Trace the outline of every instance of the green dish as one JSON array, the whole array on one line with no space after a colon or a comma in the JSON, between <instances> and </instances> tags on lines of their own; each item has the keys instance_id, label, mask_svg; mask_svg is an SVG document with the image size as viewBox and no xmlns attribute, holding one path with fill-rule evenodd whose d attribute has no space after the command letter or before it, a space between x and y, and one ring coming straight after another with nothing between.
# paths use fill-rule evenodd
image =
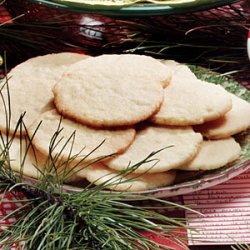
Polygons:
<instances>
[{"instance_id":1,"label":"green dish","mask_svg":"<svg viewBox=\"0 0 250 250\"><path fill-rule=\"evenodd\" d=\"M75 11L83 13L95 13L113 16L149 16L171 14L175 14L184 13L203 10L210 9L225 5L231 4L239 1L235 0L195 0L183 3L167 3L163 4L143 3L139 3L124 5L113 5L113 6L97 4L92 4L80 3L76 1L72 0L29 0L36 3L43 4L53 7L60 8L71 11Z\"/></svg>"}]
</instances>

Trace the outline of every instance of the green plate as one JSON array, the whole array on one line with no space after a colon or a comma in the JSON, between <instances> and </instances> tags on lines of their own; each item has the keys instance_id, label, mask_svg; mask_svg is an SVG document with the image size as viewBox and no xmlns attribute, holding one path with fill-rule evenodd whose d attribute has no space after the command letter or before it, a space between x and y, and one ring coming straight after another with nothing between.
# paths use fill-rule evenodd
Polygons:
<instances>
[{"instance_id":1,"label":"green plate","mask_svg":"<svg viewBox=\"0 0 250 250\"><path fill-rule=\"evenodd\" d=\"M114 5L96 4L80 3L75 0L29 0L36 3L43 4L53 7L60 8L72 11L76 11L84 13L95 13L116 16L114 15L125 16L148 16L169 14L173 14L184 13L203 10L210 9L221 6L231 4L238 1L236 0L182 0L186 2L179 3L180 0L172 0L170 4L166 2L161 4L147 3L138 3L130 4Z\"/></svg>"}]
</instances>

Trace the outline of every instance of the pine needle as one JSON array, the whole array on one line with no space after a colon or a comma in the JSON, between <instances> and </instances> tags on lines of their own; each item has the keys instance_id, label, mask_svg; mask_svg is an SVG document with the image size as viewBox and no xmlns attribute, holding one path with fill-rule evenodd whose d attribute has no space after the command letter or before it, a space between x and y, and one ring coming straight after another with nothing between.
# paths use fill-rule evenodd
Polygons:
<instances>
[{"instance_id":1,"label":"pine needle","mask_svg":"<svg viewBox=\"0 0 250 250\"><path fill-rule=\"evenodd\" d=\"M14 137L9 132L9 126L7 126L7 136L2 138L2 151L0 170L0 176L3 181L0 186L3 194L20 192L24 194L25 198L17 198L12 201L21 204L13 211L1 219L1 222L13 217L18 218L14 223L0 232L0 246L3 250L10 249L12 245L18 243L21 249L36 249L40 250L55 249L132 249L168 249L142 235L140 231L155 233L163 237L174 237L178 244L184 244L182 239L172 235L172 231L187 227L182 219L170 218L162 215L151 209L146 209L124 202L128 197L135 198L134 194L103 191L110 182L97 186L88 186L78 193L64 193L61 174L56 172L58 165L66 167L81 155L81 151L76 155L71 155L63 162L60 156L69 142L73 149L75 133L68 138L58 154L54 155L53 151L61 139L60 134L62 129L60 121L57 130L51 140L47 164L40 178L36 184L30 184L23 181L22 174L18 179L11 169L11 164L8 152ZM32 149L32 143L39 126L33 135L20 138L22 149L21 172L29 150ZM7 97L2 95L2 99L5 104L6 123L10 125L11 109L11 97L7 88ZM136 165L128 167L127 173L123 171L120 175L127 174L146 162L150 162L152 157L159 152L155 151ZM21 134L26 134L27 130L22 118L25 114L19 118L18 128L24 130ZM185 207L166 201L162 201L163 207ZM65 167L64 178L69 172ZM90 166L93 162L87 162L85 167ZM140 195L140 199L151 199ZM153 201L161 202L161 200L152 198ZM90 154L101 146L99 144ZM55 171L56 175L51 175L51 171ZM100 158L93 161L97 162L104 158ZM6 78L6 87L9 82Z\"/></svg>"},{"instance_id":2,"label":"pine needle","mask_svg":"<svg viewBox=\"0 0 250 250\"><path fill-rule=\"evenodd\" d=\"M20 199L16 194L16 200L11 202L16 202L20 205L13 212L2 218L2 221L12 217L18 218L15 222L0 232L0 247L4 250L10 249L13 244L18 243L21 249L39 250L56 249L84 249L89 250L108 249L126 250L159 249L168 249L168 248L146 237L142 232L151 233L174 242L184 248L185 236L177 236L175 232L181 229L187 230L184 218L172 218L157 212L156 209L178 209L196 212L191 208L162 199L126 192L114 192L105 190L112 183L112 179L98 186L88 185L79 192L71 193L65 193L62 181L74 173L66 168L79 158L81 159L72 167L76 169L80 166L84 168L111 156L104 156L91 162L85 161L89 155L81 158L81 151L75 155L71 155L74 144L75 132L70 136L57 154L52 153L61 141L61 132L63 128L60 120L58 126L51 140L48 157L40 177L35 184L25 182L22 174L18 177L11 169L11 162L9 151L14 136L9 133L9 125L6 126L8 136L4 137L1 133L1 143L0 180L1 178L0 188L3 194L10 193L14 195L19 192L26 196ZM222 84L231 92L239 91L242 97L249 98L248 94L240 87L235 88L235 82L225 77L210 73L200 67L190 66L199 78L213 80L218 84ZM145 163L157 161L157 154L162 150L169 150L167 147L151 153L144 159L133 165L128 165L127 169L119 173L117 177L126 176ZM21 170L29 150L33 147L32 142L39 127L39 124L34 134L24 138L20 136L20 146L24 145L22 154ZM5 104L6 123L10 125L11 109L11 97L9 92L5 97L0 90L2 100ZM158 206L138 206L127 200L141 200L145 199ZM17 125L23 135L27 130L23 121L24 113L20 118ZM62 161L61 155L66 147L70 146L71 150L67 159ZM106 141L102 141L90 154L99 148ZM5 85L8 86L8 79L6 79ZM246 156L250 152L248 147ZM62 173L56 170L63 169Z\"/></svg>"}]
</instances>

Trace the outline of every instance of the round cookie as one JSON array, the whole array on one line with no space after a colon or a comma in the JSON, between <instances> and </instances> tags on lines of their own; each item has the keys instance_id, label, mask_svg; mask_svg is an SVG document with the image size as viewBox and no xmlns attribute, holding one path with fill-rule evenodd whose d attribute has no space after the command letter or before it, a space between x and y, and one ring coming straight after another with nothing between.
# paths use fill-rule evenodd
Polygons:
<instances>
[{"instance_id":1,"label":"round cookie","mask_svg":"<svg viewBox=\"0 0 250 250\"><path fill-rule=\"evenodd\" d=\"M55 104L57 109L61 114L84 124L95 127L107 127L126 126L135 124L148 118L158 111L163 101L163 88L161 84L164 79L168 79L170 74L169 69L158 61L150 57L134 55L104 55L97 57L93 57L75 64L71 67L58 84L56 84L53 91Z\"/></svg>"},{"instance_id":2,"label":"round cookie","mask_svg":"<svg viewBox=\"0 0 250 250\"><path fill-rule=\"evenodd\" d=\"M165 186L172 184L175 178L175 171L170 171L161 173L149 174L144 174L140 175L136 174L122 174L117 171L111 169L101 164L95 165L90 167L86 169L81 173L80 171L76 174L84 178L85 177L91 183L98 185L105 185L105 187L112 190L121 191L131 191L129 192L143 191Z\"/></svg>"},{"instance_id":3,"label":"round cookie","mask_svg":"<svg viewBox=\"0 0 250 250\"><path fill-rule=\"evenodd\" d=\"M217 119L222 116L232 108L232 102L230 94L223 89L223 87L210 83L198 80L199 79L194 80L186 79L184 76L182 80L174 75L168 87L164 91L164 101L159 112L149 119L153 122L153 123L163 125L186 126L191 125L201 124L205 122Z\"/></svg>"},{"instance_id":4,"label":"round cookie","mask_svg":"<svg viewBox=\"0 0 250 250\"><path fill-rule=\"evenodd\" d=\"M225 166L225 165L238 159L240 155L241 148L239 144L234 140L235 139L231 137L225 139L209 141L203 141L203 142L199 151L196 157L190 162L182 165L177 168L178 169L189 171L210 170L219 168Z\"/></svg>"},{"instance_id":5,"label":"round cookie","mask_svg":"<svg viewBox=\"0 0 250 250\"><path fill-rule=\"evenodd\" d=\"M174 60L160 60L161 62L162 63L168 67L171 71L172 75L174 71L175 71L176 67L180 65L180 63Z\"/></svg>"},{"instance_id":6,"label":"round cookie","mask_svg":"<svg viewBox=\"0 0 250 250\"><path fill-rule=\"evenodd\" d=\"M115 75L119 77L124 77L125 72L131 76L137 75L139 79L140 77L144 78L149 82L156 81L162 85L162 87L166 87L169 83L172 77L172 73L171 66L162 64L160 61L149 56L132 54L106 54L99 56L90 58L94 61L96 67L103 67L102 72L107 72L111 71L111 74ZM70 66L68 71L82 70L82 67L86 64L82 64L82 62L80 62ZM96 69L92 69L94 74L96 73Z\"/></svg>"},{"instance_id":7,"label":"round cookie","mask_svg":"<svg viewBox=\"0 0 250 250\"><path fill-rule=\"evenodd\" d=\"M162 60L161 62L165 65L171 70L172 74L172 76L171 81L175 81L177 79L183 80L183 78L186 82L187 78L189 80L196 80L197 78L193 72L191 71L187 65L181 64L173 60Z\"/></svg>"},{"instance_id":8,"label":"round cookie","mask_svg":"<svg viewBox=\"0 0 250 250\"><path fill-rule=\"evenodd\" d=\"M79 169L79 166L76 167L74 163L67 165L59 162L52 164L52 161L48 159L48 156L46 156L41 153L33 146L27 141L23 137L22 139L15 137L13 140L9 149L10 166L13 171L20 173L25 176L31 177L37 179L41 178L45 175L51 174L60 178L62 178L65 183L73 182L81 180L82 178L75 175L76 170Z\"/></svg>"},{"instance_id":9,"label":"round cookie","mask_svg":"<svg viewBox=\"0 0 250 250\"><path fill-rule=\"evenodd\" d=\"M198 151L202 138L201 134L195 132L189 127L178 128L176 127L157 127L149 126L137 132L134 142L131 145L123 154L118 155L113 159L107 162L107 165L111 168L117 170L123 170L138 163L147 158L153 151L162 150L154 155L144 163L134 168L134 173L153 173L164 172L182 165L192 159Z\"/></svg>"},{"instance_id":10,"label":"round cookie","mask_svg":"<svg viewBox=\"0 0 250 250\"><path fill-rule=\"evenodd\" d=\"M30 149L26 155L27 148L24 137L21 142L20 138L15 137L12 142L9 149L10 166L12 170L16 172L21 173L26 176L38 179L43 171L43 169L45 157L41 156L37 151L36 157L34 157L34 151ZM22 146L22 150L20 149ZM22 151L22 156L21 154Z\"/></svg>"},{"instance_id":11,"label":"round cookie","mask_svg":"<svg viewBox=\"0 0 250 250\"><path fill-rule=\"evenodd\" d=\"M233 105L231 110L228 112L222 117L216 120L208 122L204 124L196 126L193 128L203 134L206 138L213 139L217 139L226 138L230 136L241 132L246 130L246 129L250 127L250 103L232 94L231 93L232 101Z\"/></svg>"},{"instance_id":12,"label":"round cookie","mask_svg":"<svg viewBox=\"0 0 250 250\"><path fill-rule=\"evenodd\" d=\"M131 144L135 136L135 130L131 128L125 129L108 130L94 129L75 122L61 117L55 110L51 110L42 114L39 118L42 122L36 133L38 119L28 130L30 137L35 133L33 143L39 151L46 155L50 153L53 155L60 155L60 158L66 160L70 157L74 157L78 160L83 160L87 161L117 153L122 152ZM57 137L55 140L55 134L59 126L60 121L60 127L59 129L60 133L57 133ZM55 145L52 148L52 138Z\"/></svg>"},{"instance_id":13,"label":"round cookie","mask_svg":"<svg viewBox=\"0 0 250 250\"><path fill-rule=\"evenodd\" d=\"M9 130L13 133L21 115L25 113L24 120L26 127L30 126L37 117L44 111L54 108L53 103L53 97L52 88L61 76L68 66L87 57L85 55L73 53L64 52L62 53L45 55L32 58L18 65L9 72L8 77L9 78L8 82L11 106L11 117ZM0 100L0 129L5 132L6 129L6 114L2 99ZM6 85L2 88L2 92L6 103L7 101L7 89ZM21 132L19 127L16 132L18 134ZM26 131L22 131L23 135Z\"/></svg>"}]
</instances>

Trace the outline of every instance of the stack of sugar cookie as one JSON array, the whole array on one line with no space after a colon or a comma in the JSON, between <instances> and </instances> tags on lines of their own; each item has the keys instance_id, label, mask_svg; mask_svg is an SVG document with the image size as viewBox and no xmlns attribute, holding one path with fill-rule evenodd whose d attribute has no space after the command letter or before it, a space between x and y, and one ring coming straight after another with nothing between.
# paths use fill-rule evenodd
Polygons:
<instances>
[{"instance_id":1,"label":"stack of sugar cookie","mask_svg":"<svg viewBox=\"0 0 250 250\"><path fill-rule=\"evenodd\" d=\"M245 131L250 125L250 104L243 100L229 93L220 86L197 79L187 66L171 61L161 62L151 57L128 54L124 55L105 55L93 57L69 53L58 53L31 59L19 65L9 73L8 89L10 93L12 110L9 127L11 132L32 139L33 146L26 157L25 164L21 164L20 142L16 139L11 150L12 166L16 171L20 171L20 164L24 174L38 178L42 172L37 169L51 168L52 173L56 168L60 175L65 175L65 168L71 173L67 181L86 179L96 185L104 185L109 189L121 191L141 191L169 185L174 182L176 170L207 170L222 167L239 158L240 146L231 135ZM4 105L1 105L0 127L3 132L6 128ZM22 113L25 126L15 127ZM47 155L55 160L57 167L50 165ZM3 85L2 91L5 96L8 88Z\"/></svg>"}]
</instances>

